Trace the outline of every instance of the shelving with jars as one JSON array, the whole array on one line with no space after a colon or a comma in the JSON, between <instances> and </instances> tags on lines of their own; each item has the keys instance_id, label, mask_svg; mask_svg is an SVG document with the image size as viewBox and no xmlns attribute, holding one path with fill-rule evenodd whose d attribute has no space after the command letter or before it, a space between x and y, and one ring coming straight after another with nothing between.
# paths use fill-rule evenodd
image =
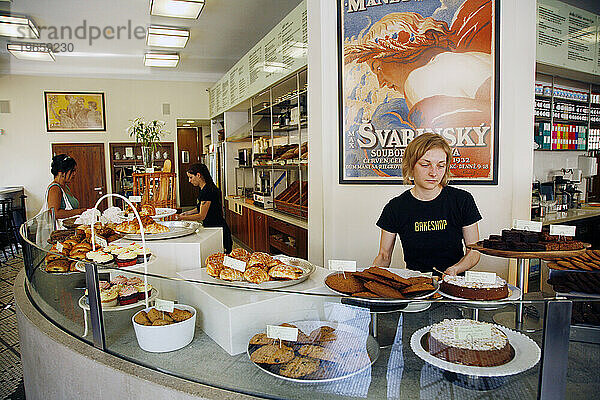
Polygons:
<instances>
[{"instance_id":1,"label":"shelving with jars","mask_svg":"<svg viewBox=\"0 0 600 400\"><path fill-rule=\"evenodd\" d=\"M251 139L251 166L253 173L254 191L255 195L262 196L274 203L275 210L306 219L308 212L308 165L307 70L305 69L294 74L250 99Z\"/></svg>"},{"instance_id":2,"label":"shelving with jars","mask_svg":"<svg viewBox=\"0 0 600 400\"><path fill-rule=\"evenodd\" d=\"M535 129L534 138L536 145L536 150L549 150L562 151L569 150L578 151L595 150L600 149L600 88L592 84L540 73L536 73L535 90Z\"/></svg>"}]
</instances>

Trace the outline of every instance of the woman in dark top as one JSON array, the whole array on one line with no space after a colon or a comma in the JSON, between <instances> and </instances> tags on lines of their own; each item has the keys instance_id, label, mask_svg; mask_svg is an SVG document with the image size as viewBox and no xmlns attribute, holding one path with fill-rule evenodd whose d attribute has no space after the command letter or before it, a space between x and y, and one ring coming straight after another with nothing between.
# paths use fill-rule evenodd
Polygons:
<instances>
[{"instance_id":1,"label":"woman in dark top","mask_svg":"<svg viewBox=\"0 0 600 400\"><path fill-rule=\"evenodd\" d=\"M188 168L187 173L188 179L191 184L200 188L196 208L175 216L176 219L182 220L202 222L204 227L223 227L223 245L226 253L230 253L232 249L232 239L230 230L223 216L221 197L221 193L214 183L206 165L202 164L193 164Z\"/></svg>"},{"instance_id":2,"label":"woman in dark top","mask_svg":"<svg viewBox=\"0 0 600 400\"><path fill-rule=\"evenodd\" d=\"M475 244L479 239L478 221L482 219L471 193L447 185L449 174L449 167L452 156L450 147L442 136L431 133L425 133L414 139L407 147L403 158L402 169L405 185L414 181L414 186L389 202L384 208L377 224L381 229L380 248L373 265L389 267L397 233L400 237L407 268L424 272L432 271L434 267L450 275L460 274L476 265L480 259L479 252L468 250L464 253L463 244Z\"/></svg>"}]
</instances>

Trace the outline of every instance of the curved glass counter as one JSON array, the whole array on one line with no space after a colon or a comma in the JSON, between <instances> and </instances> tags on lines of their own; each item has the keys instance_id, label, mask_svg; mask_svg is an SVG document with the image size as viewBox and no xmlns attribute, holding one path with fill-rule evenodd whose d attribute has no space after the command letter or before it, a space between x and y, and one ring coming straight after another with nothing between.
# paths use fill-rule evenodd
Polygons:
<instances>
[{"instance_id":1,"label":"curved glass counter","mask_svg":"<svg viewBox=\"0 0 600 400\"><path fill-rule=\"evenodd\" d=\"M593 398L600 389L600 378L590 366L600 366L599 324L600 296L572 293L568 296L548 291L536 299L501 301L485 306L478 302L446 299L399 300L393 305L368 308L354 299L334 293L324 285L324 279L332 272L318 266L306 281L287 287L264 289L226 284L207 278L202 267L211 247L194 246L193 240L164 243L149 241L145 244L155 256L145 274L142 264L124 269L66 257L78 263L78 270L64 273L45 272L45 256L54 253L48 240L55 227L54 215L47 213L26 222L20 229L25 240L24 253L27 292L32 302L55 325L92 346L137 364L192 381L234 392L269 398L413 398L434 399L509 398L536 399L564 393L566 398ZM195 308L195 330L191 342L183 348L166 352L149 352L140 348L132 317L146 306L142 300L123 307L98 307L100 296L99 282L113 280L119 276L146 280L154 288L151 296ZM506 334L513 349L511 361L496 367L477 367L450 363L428 355L426 336L430 326L446 319L474 319L495 324ZM253 354L262 346L248 343L255 335L266 331L266 326L290 323L301 329L296 342L276 342L272 351L260 356ZM538 322L541 329L530 333L520 333L506 327L503 322L513 320L516 304L524 304L527 317ZM327 326L335 332L334 345L327 344L327 330ZM318 341L328 351L313 348ZM475 333L467 333L467 340L476 340ZM455 340L466 333L457 331Z\"/></svg>"}]
</instances>

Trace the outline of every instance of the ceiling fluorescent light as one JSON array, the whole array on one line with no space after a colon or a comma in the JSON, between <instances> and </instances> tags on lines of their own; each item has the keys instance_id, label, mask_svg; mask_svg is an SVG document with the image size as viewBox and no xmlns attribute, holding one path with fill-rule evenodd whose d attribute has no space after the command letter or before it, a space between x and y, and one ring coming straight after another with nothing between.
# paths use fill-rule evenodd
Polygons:
<instances>
[{"instance_id":1,"label":"ceiling fluorescent light","mask_svg":"<svg viewBox=\"0 0 600 400\"><path fill-rule=\"evenodd\" d=\"M190 123L195 123L195 121L193 120L188 120L185 122L192 124Z\"/></svg>"},{"instance_id":2,"label":"ceiling fluorescent light","mask_svg":"<svg viewBox=\"0 0 600 400\"><path fill-rule=\"evenodd\" d=\"M156 16L173 17L182 18L197 19L199 16L204 6L205 0L151 0L150 10L150 14Z\"/></svg>"},{"instance_id":3,"label":"ceiling fluorescent light","mask_svg":"<svg viewBox=\"0 0 600 400\"><path fill-rule=\"evenodd\" d=\"M297 59L306 57L308 52L308 47L307 43L290 40L278 48L279 53L285 56Z\"/></svg>"},{"instance_id":4,"label":"ceiling fluorescent light","mask_svg":"<svg viewBox=\"0 0 600 400\"><path fill-rule=\"evenodd\" d=\"M12 55L18 59L24 60L41 61L55 61L55 57L52 51L49 47L44 44L34 43L7 43L7 49Z\"/></svg>"},{"instance_id":5,"label":"ceiling fluorescent light","mask_svg":"<svg viewBox=\"0 0 600 400\"><path fill-rule=\"evenodd\" d=\"M150 26L147 31L146 46L180 48L184 48L186 45L190 36L190 32L188 30L184 29L162 26Z\"/></svg>"},{"instance_id":6,"label":"ceiling fluorescent light","mask_svg":"<svg viewBox=\"0 0 600 400\"><path fill-rule=\"evenodd\" d=\"M0 15L0 36L6 36L24 39L35 39L39 38L39 33L34 23L29 18L21 16Z\"/></svg>"},{"instance_id":7,"label":"ceiling fluorescent light","mask_svg":"<svg viewBox=\"0 0 600 400\"><path fill-rule=\"evenodd\" d=\"M150 67L177 67L179 60L179 54L175 53L162 53L150 52L145 54L144 59L144 65Z\"/></svg>"}]
</instances>

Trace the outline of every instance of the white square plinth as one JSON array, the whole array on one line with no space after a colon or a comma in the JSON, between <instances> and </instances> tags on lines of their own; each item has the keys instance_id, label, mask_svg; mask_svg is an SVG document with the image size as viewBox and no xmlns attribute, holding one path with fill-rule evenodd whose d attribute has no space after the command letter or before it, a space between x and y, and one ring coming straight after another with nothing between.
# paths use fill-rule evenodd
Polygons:
<instances>
[{"instance_id":1,"label":"white square plinth","mask_svg":"<svg viewBox=\"0 0 600 400\"><path fill-rule=\"evenodd\" d=\"M334 294L324 287L324 279L331 272L323 268L317 267L313 274L305 281L296 285L280 289L296 293L284 293L228 288L203 284L190 284L180 285L179 302L195 307L198 311L197 320L201 329L232 356L246 351L249 340L254 334L264 331L267 324L278 324L298 320L324 320L324 304L332 302L339 303L339 299L335 297L309 295L312 294ZM215 282L206 273L204 268L201 270L195 269L179 272L178 276L185 279L206 282Z\"/></svg>"}]
</instances>

